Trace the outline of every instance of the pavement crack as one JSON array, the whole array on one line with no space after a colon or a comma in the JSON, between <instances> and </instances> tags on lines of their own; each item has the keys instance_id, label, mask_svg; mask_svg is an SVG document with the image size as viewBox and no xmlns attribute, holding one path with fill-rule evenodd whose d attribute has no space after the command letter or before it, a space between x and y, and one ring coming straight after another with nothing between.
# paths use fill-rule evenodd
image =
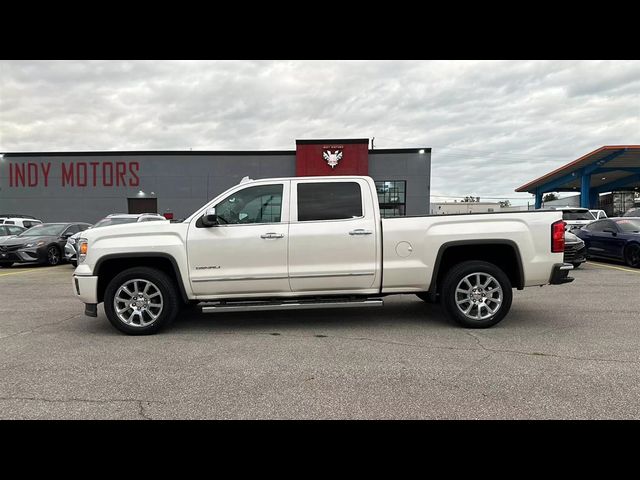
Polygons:
<instances>
[{"instance_id":1,"label":"pavement crack","mask_svg":"<svg viewBox=\"0 0 640 480\"><path fill-rule=\"evenodd\" d=\"M80 316L84 313L77 313L58 321L39 325L31 329L22 331L7 335L0 336L0 340L7 339L5 338L10 338L21 335L27 335L35 331L48 326L56 325L61 324L68 321Z\"/></svg>"},{"instance_id":2,"label":"pavement crack","mask_svg":"<svg viewBox=\"0 0 640 480\"><path fill-rule=\"evenodd\" d=\"M486 347L477 336L467 331L465 333L475 339L478 346L483 350L489 352L514 354L530 356L546 357L550 357L562 359L581 361L606 362L610 363L631 364L640 364L640 361L600 358L588 357L581 357L540 352L534 352L510 349L498 349Z\"/></svg>"},{"instance_id":3,"label":"pavement crack","mask_svg":"<svg viewBox=\"0 0 640 480\"><path fill-rule=\"evenodd\" d=\"M108 403L137 403L141 411L141 415L148 420L150 418L144 415L144 403L150 405L154 403L163 404L166 402L134 399L119 399L121 398L99 400L95 399L75 398L61 398L59 399L53 398L22 396L0 396L0 401L22 400L23 401L39 401L51 403L74 403L72 402L83 403L103 404Z\"/></svg>"}]
</instances>

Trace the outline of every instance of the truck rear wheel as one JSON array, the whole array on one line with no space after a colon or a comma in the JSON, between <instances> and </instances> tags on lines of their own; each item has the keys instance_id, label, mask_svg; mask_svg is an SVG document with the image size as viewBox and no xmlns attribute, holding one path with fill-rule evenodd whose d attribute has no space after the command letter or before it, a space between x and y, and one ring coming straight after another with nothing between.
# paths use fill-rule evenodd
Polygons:
<instances>
[{"instance_id":1,"label":"truck rear wheel","mask_svg":"<svg viewBox=\"0 0 640 480\"><path fill-rule=\"evenodd\" d=\"M441 302L448 316L464 327L471 328L488 328L498 323L505 317L509 310L512 302L512 286L506 274L494 264L482 261L466 261L454 266L445 276L442 289Z\"/></svg>"},{"instance_id":2,"label":"truck rear wheel","mask_svg":"<svg viewBox=\"0 0 640 480\"><path fill-rule=\"evenodd\" d=\"M105 312L111 324L120 331L130 335L146 335L155 333L172 322L178 313L180 301L173 282L164 272L152 268L142 267L136 267L125 270L112 279L105 290L104 301Z\"/></svg>"}]
</instances>

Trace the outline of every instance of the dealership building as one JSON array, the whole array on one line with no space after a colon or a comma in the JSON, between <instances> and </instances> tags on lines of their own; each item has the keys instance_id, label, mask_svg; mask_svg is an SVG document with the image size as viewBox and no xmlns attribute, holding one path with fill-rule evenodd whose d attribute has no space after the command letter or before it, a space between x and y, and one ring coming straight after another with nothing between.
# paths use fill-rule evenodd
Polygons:
<instances>
[{"instance_id":1,"label":"dealership building","mask_svg":"<svg viewBox=\"0 0 640 480\"><path fill-rule=\"evenodd\" d=\"M45 222L80 221L93 223L111 213L134 213L157 212L174 219L187 217L201 206L227 189L237 184L246 176L255 179L279 177L334 175L369 175L375 180L381 209L384 216L429 214L431 148L391 149L369 149L369 139L322 139L318 140L297 140L295 150L271 151L114 151L90 152L6 152L0 158L0 214L31 215Z\"/></svg>"}]
</instances>

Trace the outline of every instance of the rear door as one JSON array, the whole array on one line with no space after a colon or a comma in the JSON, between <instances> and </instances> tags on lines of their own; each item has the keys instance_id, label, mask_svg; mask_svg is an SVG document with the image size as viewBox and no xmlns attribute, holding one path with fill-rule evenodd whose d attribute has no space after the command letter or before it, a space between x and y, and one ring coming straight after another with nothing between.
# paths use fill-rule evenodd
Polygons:
<instances>
[{"instance_id":1,"label":"rear door","mask_svg":"<svg viewBox=\"0 0 640 480\"><path fill-rule=\"evenodd\" d=\"M372 289L376 279L377 253L377 227L372 200L364 201L363 192L371 196L369 184L363 179L344 178L330 181L322 181L310 179L292 181L291 198L291 217L289 245L289 279L292 291L299 293L330 293L337 290L356 293Z\"/></svg>"}]
</instances>

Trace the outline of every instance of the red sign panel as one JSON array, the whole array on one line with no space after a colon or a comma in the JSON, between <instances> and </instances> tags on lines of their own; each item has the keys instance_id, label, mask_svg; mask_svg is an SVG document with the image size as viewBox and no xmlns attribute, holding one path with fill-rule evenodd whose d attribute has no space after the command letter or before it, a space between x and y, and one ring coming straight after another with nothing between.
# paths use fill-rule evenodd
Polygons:
<instances>
[{"instance_id":1,"label":"red sign panel","mask_svg":"<svg viewBox=\"0 0 640 480\"><path fill-rule=\"evenodd\" d=\"M296 145L296 176L358 175L368 175L368 139L361 139L355 140L297 140Z\"/></svg>"}]
</instances>

